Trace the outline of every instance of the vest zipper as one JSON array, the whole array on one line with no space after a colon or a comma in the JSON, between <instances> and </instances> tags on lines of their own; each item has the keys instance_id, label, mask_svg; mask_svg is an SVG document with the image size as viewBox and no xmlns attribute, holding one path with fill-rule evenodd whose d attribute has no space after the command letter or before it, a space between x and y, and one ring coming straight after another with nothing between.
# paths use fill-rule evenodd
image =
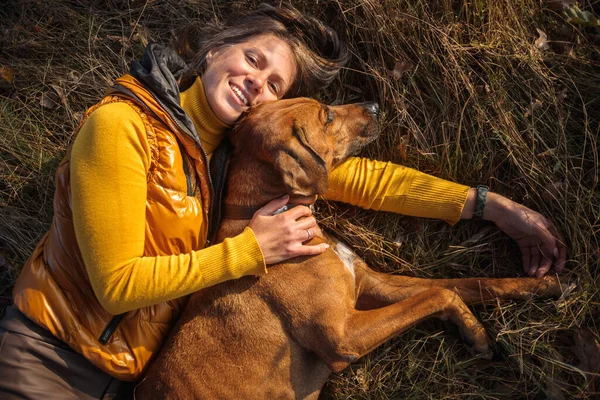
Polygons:
<instances>
[{"instance_id":1,"label":"vest zipper","mask_svg":"<svg viewBox=\"0 0 600 400\"><path fill-rule=\"evenodd\" d=\"M101 345L106 345L109 340L112 336L117 327L121 321L126 315L128 313L123 313L113 317L109 322L101 334L98 340Z\"/></svg>"}]
</instances>

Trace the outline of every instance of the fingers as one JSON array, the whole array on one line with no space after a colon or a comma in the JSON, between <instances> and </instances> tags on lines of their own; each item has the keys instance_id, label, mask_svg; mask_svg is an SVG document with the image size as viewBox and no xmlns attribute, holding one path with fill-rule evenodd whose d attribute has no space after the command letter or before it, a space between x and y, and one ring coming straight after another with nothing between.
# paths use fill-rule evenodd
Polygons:
<instances>
[{"instance_id":1,"label":"fingers","mask_svg":"<svg viewBox=\"0 0 600 400\"><path fill-rule=\"evenodd\" d=\"M271 201L261 208L257 210L255 214L270 216L276 211L282 207L286 205L289 199L289 195L285 195L279 198L278 198Z\"/></svg>"},{"instance_id":2,"label":"fingers","mask_svg":"<svg viewBox=\"0 0 600 400\"><path fill-rule=\"evenodd\" d=\"M296 220L303 217L307 217L312 215L312 213L309 207L301 205L294 207L287 211L281 214L284 214Z\"/></svg>"},{"instance_id":3,"label":"fingers","mask_svg":"<svg viewBox=\"0 0 600 400\"><path fill-rule=\"evenodd\" d=\"M322 244L314 245L302 245L298 248L296 256L305 255L317 255L322 253L328 249L329 245L325 243L320 243Z\"/></svg>"},{"instance_id":4,"label":"fingers","mask_svg":"<svg viewBox=\"0 0 600 400\"><path fill-rule=\"evenodd\" d=\"M530 256L529 264L526 270L529 276L534 276L541 279L550 269L554 263L556 272L561 272L564 268L564 264L566 260L566 249L562 238L553 223L544 217L540 215L538 221L535 225L534 236L537 236L539 241L537 244L533 243L528 244Z\"/></svg>"},{"instance_id":5,"label":"fingers","mask_svg":"<svg viewBox=\"0 0 600 400\"><path fill-rule=\"evenodd\" d=\"M317 225L316 219L314 217L310 216L310 217L305 218L296 222L296 226L298 230L302 230L311 229L312 231L312 235L313 237L315 232L314 229Z\"/></svg>"},{"instance_id":6,"label":"fingers","mask_svg":"<svg viewBox=\"0 0 600 400\"><path fill-rule=\"evenodd\" d=\"M554 258L549 255L543 254L542 257L539 267L534 275L539 278L543 277L550 269L552 264L552 259Z\"/></svg>"},{"instance_id":7,"label":"fingers","mask_svg":"<svg viewBox=\"0 0 600 400\"><path fill-rule=\"evenodd\" d=\"M270 202L255 213L249 225L254 232L258 244L262 251L266 264L269 265L281 262L294 257L320 254L330 246L325 243L310 246L303 244L319 234L320 230L310 208L305 206L298 206L273 216L273 213L288 203L289 195Z\"/></svg>"},{"instance_id":8,"label":"fingers","mask_svg":"<svg viewBox=\"0 0 600 400\"><path fill-rule=\"evenodd\" d=\"M554 263L556 273L562 272L566 259L566 249L564 245L564 241L553 224L549 221L545 219L546 224L545 229L545 233L542 238L543 242L541 249L542 259L539 267L535 274L535 276L539 278L544 276L549 271L552 264Z\"/></svg>"},{"instance_id":9,"label":"fingers","mask_svg":"<svg viewBox=\"0 0 600 400\"><path fill-rule=\"evenodd\" d=\"M566 248L564 238L560 234L552 222L549 227L549 232L553 235L555 240L556 246L553 252L555 268L556 273L561 273L564 269L565 264L566 260Z\"/></svg>"}]
</instances>

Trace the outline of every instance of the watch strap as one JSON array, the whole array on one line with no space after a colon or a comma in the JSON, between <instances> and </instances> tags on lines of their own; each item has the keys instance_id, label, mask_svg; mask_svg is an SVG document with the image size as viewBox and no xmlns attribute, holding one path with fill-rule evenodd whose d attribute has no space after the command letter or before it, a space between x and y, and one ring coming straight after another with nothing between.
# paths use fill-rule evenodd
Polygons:
<instances>
[{"instance_id":1,"label":"watch strap","mask_svg":"<svg viewBox=\"0 0 600 400\"><path fill-rule=\"evenodd\" d=\"M482 220L485 208L487 196L489 189L489 187L485 185L478 185L476 189L477 191L476 197L475 208L473 215L473 220Z\"/></svg>"}]
</instances>

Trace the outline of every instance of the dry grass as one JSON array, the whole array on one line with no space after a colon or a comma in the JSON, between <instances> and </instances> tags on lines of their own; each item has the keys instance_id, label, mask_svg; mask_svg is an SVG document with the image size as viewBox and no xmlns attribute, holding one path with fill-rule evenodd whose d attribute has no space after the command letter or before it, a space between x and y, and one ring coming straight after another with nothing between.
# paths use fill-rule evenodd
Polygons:
<instances>
[{"instance_id":1,"label":"dry grass","mask_svg":"<svg viewBox=\"0 0 600 400\"><path fill-rule=\"evenodd\" d=\"M468 355L454 326L434 321L419 325L333 377L325 389L324 398L483 398L487 399L590 398L600 395L597 374L584 373L598 366L600 353L594 349L600 328L599 264L600 198L597 190L599 169L597 136L600 128L600 36L598 28L568 23L562 14L540 1L448 1L314 0L293 3L330 22L349 43L354 54L352 65L321 99L332 102L375 100L381 104L386 118L380 139L364 155L404 164L438 176L471 185L487 183L492 189L551 217L566 237L570 259L567 274L579 284L576 292L564 300L490 303L474 308L495 343L493 361L483 361ZM258 2L163 1L83 0L40 1L8 0L0 8L0 110L0 306L10 304L10 289L18 271L51 222L54 169L71 141L72 130L82 112L96 101L113 78L126 71L128 61L139 56L147 40L167 42L170 29L192 19L206 20L226 15L231 9ZM463 222L452 228L443 223L370 212L336 204L321 204L319 215L323 225L336 230L359 250L375 269L424 277L515 276L521 272L518 248L487 223ZM585 10L600 16L600 3L594 0L579 5ZM405 158L398 147L403 138L409 140ZM547 49L539 40L538 28L548 36ZM15 73L11 83L6 71Z\"/></svg>"}]
</instances>

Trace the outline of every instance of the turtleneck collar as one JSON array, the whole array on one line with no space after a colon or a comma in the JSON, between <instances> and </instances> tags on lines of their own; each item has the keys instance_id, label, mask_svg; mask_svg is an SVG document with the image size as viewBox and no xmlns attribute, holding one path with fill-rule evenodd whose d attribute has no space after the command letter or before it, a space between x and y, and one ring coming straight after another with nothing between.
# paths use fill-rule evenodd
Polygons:
<instances>
[{"instance_id":1,"label":"turtleneck collar","mask_svg":"<svg viewBox=\"0 0 600 400\"><path fill-rule=\"evenodd\" d=\"M214 113L209 104L205 94L201 79L198 77L192 85L188 89L181 93L181 106L185 111L194 124L207 155L212 154L224 136L224 132L229 126L220 120Z\"/></svg>"}]
</instances>

